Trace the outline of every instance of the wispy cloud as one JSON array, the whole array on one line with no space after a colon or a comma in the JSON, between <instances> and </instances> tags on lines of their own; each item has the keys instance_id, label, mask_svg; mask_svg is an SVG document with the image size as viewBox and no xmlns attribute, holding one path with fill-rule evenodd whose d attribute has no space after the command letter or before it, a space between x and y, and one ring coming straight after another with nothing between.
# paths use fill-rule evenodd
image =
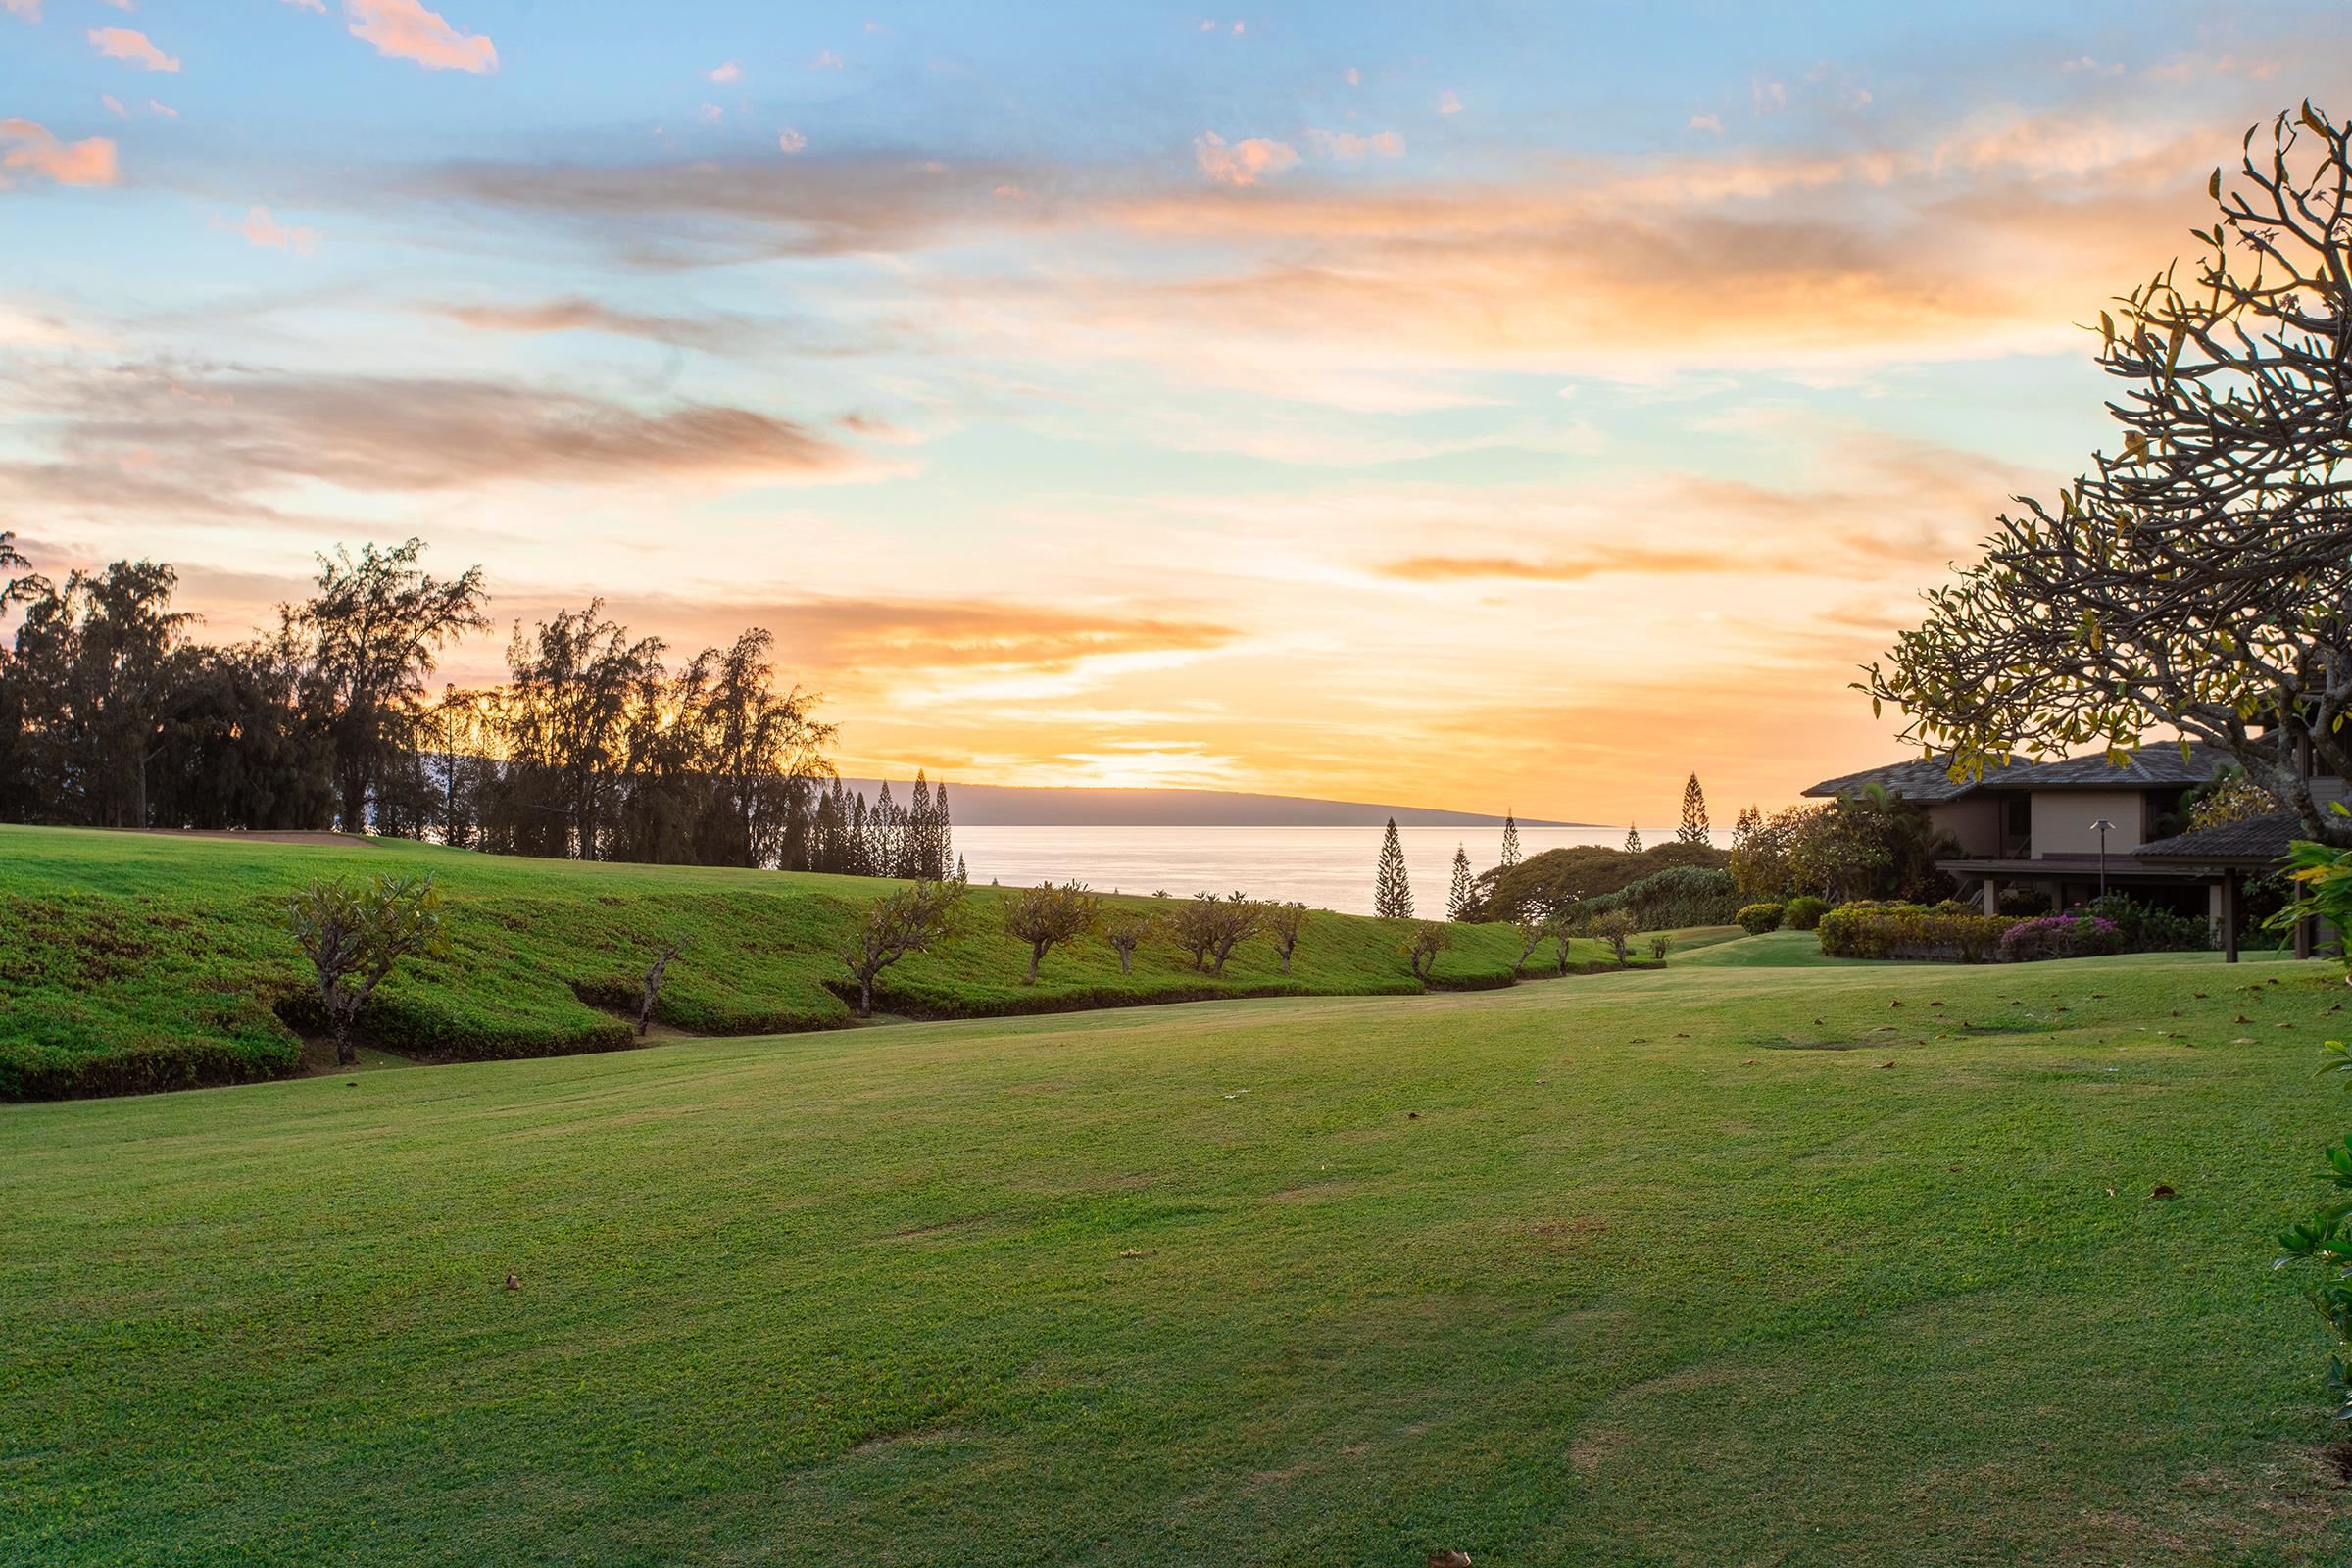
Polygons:
<instances>
[{"instance_id":1,"label":"wispy cloud","mask_svg":"<svg viewBox=\"0 0 2352 1568\"><path fill-rule=\"evenodd\" d=\"M466 33L416 0L346 0L350 34L371 44L386 57L409 60L428 70L454 70L477 74L497 72L500 60L494 42L485 35Z\"/></svg>"},{"instance_id":2,"label":"wispy cloud","mask_svg":"<svg viewBox=\"0 0 2352 1568\"><path fill-rule=\"evenodd\" d=\"M177 73L182 67L178 58L168 55L140 31L127 28L108 27L89 29L87 38L101 55L127 63L151 72Z\"/></svg>"},{"instance_id":3,"label":"wispy cloud","mask_svg":"<svg viewBox=\"0 0 2352 1568\"><path fill-rule=\"evenodd\" d=\"M1345 161L1352 161L1375 155L1394 158L1403 156L1406 149L1405 139L1400 132L1387 131L1369 135L1311 127L1306 134L1310 147L1318 156Z\"/></svg>"},{"instance_id":4,"label":"wispy cloud","mask_svg":"<svg viewBox=\"0 0 2352 1568\"><path fill-rule=\"evenodd\" d=\"M741 78L742 73L739 63L732 59L707 73L708 79L715 83L724 84L733 84Z\"/></svg>"},{"instance_id":5,"label":"wispy cloud","mask_svg":"<svg viewBox=\"0 0 2352 1568\"><path fill-rule=\"evenodd\" d=\"M112 186L120 179L116 143L111 138L93 137L66 144L39 123L23 118L0 119L0 188L9 184L12 173L37 177L70 186Z\"/></svg>"},{"instance_id":6,"label":"wispy cloud","mask_svg":"<svg viewBox=\"0 0 2352 1568\"><path fill-rule=\"evenodd\" d=\"M296 481L317 481L357 493L436 492L516 483L568 485L806 483L860 477L871 466L856 452L790 419L745 408L687 402L643 409L575 391L496 380L208 370L146 363L102 372L58 372L33 387L54 423L60 466L97 473L134 471L232 500L264 497Z\"/></svg>"},{"instance_id":7,"label":"wispy cloud","mask_svg":"<svg viewBox=\"0 0 2352 1568\"><path fill-rule=\"evenodd\" d=\"M29 22L40 22L42 15L42 0L0 0L0 10Z\"/></svg>"},{"instance_id":8,"label":"wispy cloud","mask_svg":"<svg viewBox=\"0 0 2352 1568\"><path fill-rule=\"evenodd\" d=\"M788 126L778 132L778 146L780 151L787 155L796 155L806 150L808 143L807 136L796 128Z\"/></svg>"}]
</instances>

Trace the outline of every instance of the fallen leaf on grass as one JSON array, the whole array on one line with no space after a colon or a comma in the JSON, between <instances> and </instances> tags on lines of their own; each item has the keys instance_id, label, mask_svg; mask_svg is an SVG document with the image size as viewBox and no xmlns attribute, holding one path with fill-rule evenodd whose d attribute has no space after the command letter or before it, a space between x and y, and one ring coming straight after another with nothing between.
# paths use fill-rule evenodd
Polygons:
<instances>
[{"instance_id":1,"label":"fallen leaf on grass","mask_svg":"<svg viewBox=\"0 0 2352 1568\"><path fill-rule=\"evenodd\" d=\"M1428 1568L1471 1568L1472 1558L1468 1553L1456 1549L1430 1553L1426 1560Z\"/></svg>"},{"instance_id":2,"label":"fallen leaf on grass","mask_svg":"<svg viewBox=\"0 0 2352 1568\"><path fill-rule=\"evenodd\" d=\"M1130 1248L1121 1250L1117 1255L1121 1258L1132 1258L1146 1255L1143 1250Z\"/></svg>"},{"instance_id":3,"label":"fallen leaf on grass","mask_svg":"<svg viewBox=\"0 0 2352 1568\"><path fill-rule=\"evenodd\" d=\"M1897 1064L1892 1059L1880 1063L1881 1068L1892 1068Z\"/></svg>"},{"instance_id":4,"label":"fallen leaf on grass","mask_svg":"<svg viewBox=\"0 0 2352 1568\"><path fill-rule=\"evenodd\" d=\"M521 1283L516 1275L511 1272L505 1277L504 1289L511 1291L516 1291L521 1289Z\"/></svg>"},{"instance_id":5,"label":"fallen leaf on grass","mask_svg":"<svg viewBox=\"0 0 2352 1568\"><path fill-rule=\"evenodd\" d=\"M2177 1199L2179 1195L2170 1185L2160 1183L2153 1188L2149 1195L2149 1199L2168 1200Z\"/></svg>"}]
</instances>

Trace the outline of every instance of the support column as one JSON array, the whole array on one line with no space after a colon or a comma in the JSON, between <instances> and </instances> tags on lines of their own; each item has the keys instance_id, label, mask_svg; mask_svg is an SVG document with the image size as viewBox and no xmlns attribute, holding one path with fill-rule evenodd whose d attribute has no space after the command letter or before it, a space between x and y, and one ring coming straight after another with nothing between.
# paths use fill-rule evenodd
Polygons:
<instances>
[{"instance_id":1,"label":"support column","mask_svg":"<svg viewBox=\"0 0 2352 1568\"><path fill-rule=\"evenodd\" d=\"M1983 912L1987 916L1994 916L1998 914L1998 883L1992 876L1988 875L1984 878L1982 885L1982 895Z\"/></svg>"},{"instance_id":2,"label":"support column","mask_svg":"<svg viewBox=\"0 0 2352 1568\"><path fill-rule=\"evenodd\" d=\"M2309 916L2296 920L2293 928L2294 956L2297 959L2308 959L2314 956L2316 949L2314 933L2314 923Z\"/></svg>"},{"instance_id":3,"label":"support column","mask_svg":"<svg viewBox=\"0 0 2352 1568\"><path fill-rule=\"evenodd\" d=\"M2240 889L2240 874L2235 868L2224 871L2221 887L2222 930L2225 961L2233 964L2238 962L2238 935Z\"/></svg>"}]
</instances>

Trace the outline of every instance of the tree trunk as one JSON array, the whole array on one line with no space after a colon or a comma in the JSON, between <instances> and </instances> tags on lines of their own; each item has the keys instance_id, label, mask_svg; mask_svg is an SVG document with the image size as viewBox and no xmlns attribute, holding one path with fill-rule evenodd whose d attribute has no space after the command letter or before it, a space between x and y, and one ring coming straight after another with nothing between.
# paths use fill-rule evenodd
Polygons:
<instances>
[{"instance_id":1,"label":"tree trunk","mask_svg":"<svg viewBox=\"0 0 2352 1568\"><path fill-rule=\"evenodd\" d=\"M339 1022L335 1026L334 1038L338 1064L344 1067L355 1066L357 1061L356 1048L350 1040L348 1024Z\"/></svg>"},{"instance_id":2,"label":"tree trunk","mask_svg":"<svg viewBox=\"0 0 2352 1568\"><path fill-rule=\"evenodd\" d=\"M1041 946L1033 945L1029 959L1026 982L1032 984L1037 982L1043 950Z\"/></svg>"},{"instance_id":3,"label":"tree trunk","mask_svg":"<svg viewBox=\"0 0 2352 1568\"><path fill-rule=\"evenodd\" d=\"M860 998L858 1015L864 1017L871 1017L871 973L860 975Z\"/></svg>"},{"instance_id":4,"label":"tree trunk","mask_svg":"<svg viewBox=\"0 0 2352 1568\"><path fill-rule=\"evenodd\" d=\"M1132 949L1123 947L1118 950L1119 960L1122 974L1127 975L1131 974Z\"/></svg>"},{"instance_id":5,"label":"tree trunk","mask_svg":"<svg viewBox=\"0 0 2352 1568\"><path fill-rule=\"evenodd\" d=\"M1291 950L1286 949L1281 952L1281 972L1286 976L1291 975L1292 954Z\"/></svg>"}]
</instances>

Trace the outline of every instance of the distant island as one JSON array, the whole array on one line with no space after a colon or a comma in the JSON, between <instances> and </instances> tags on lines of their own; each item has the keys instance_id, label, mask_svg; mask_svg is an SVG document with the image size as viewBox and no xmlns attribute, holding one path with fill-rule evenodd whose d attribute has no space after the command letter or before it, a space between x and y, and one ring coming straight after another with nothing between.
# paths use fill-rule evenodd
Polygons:
<instances>
[{"instance_id":1,"label":"distant island","mask_svg":"<svg viewBox=\"0 0 2352 1568\"><path fill-rule=\"evenodd\" d=\"M949 779L953 822L957 826L1380 826L1393 817L1401 826L1495 827L1504 822L1501 815L1261 794L1195 789L1055 788L970 785ZM1590 827L1598 825L1525 817L1517 819L1522 827ZM879 779L844 779L850 790L876 795ZM894 795L904 799L911 787L911 780L890 780Z\"/></svg>"}]
</instances>

